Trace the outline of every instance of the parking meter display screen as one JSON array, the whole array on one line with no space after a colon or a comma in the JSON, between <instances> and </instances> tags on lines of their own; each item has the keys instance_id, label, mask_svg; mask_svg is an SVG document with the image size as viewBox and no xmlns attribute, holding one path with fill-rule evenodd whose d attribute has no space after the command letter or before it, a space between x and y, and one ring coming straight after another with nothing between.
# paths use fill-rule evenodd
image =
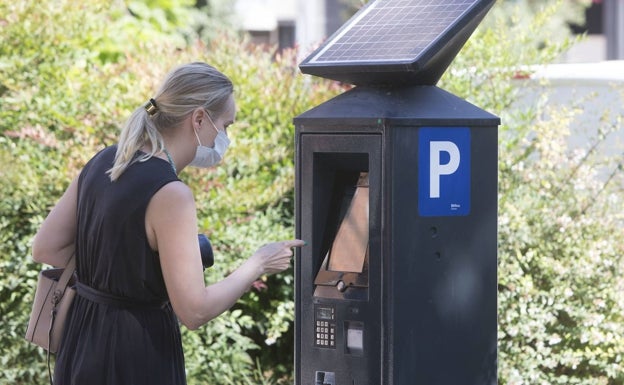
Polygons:
<instances>
[{"instance_id":1,"label":"parking meter display screen","mask_svg":"<svg viewBox=\"0 0 624 385\"><path fill-rule=\"evenodd\" d=\"M334 318L334 310L333 308L325 307L318 307L316 310L316 315L317 319L324 320L333 320Z\"/></svg>"}]
</instances>

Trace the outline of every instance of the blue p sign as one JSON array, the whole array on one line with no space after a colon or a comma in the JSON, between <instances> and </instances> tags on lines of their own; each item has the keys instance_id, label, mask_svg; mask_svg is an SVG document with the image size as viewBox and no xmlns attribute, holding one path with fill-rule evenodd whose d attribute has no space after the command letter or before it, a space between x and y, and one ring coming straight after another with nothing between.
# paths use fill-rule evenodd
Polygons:
<instances>
[{"instance_id":1,"label":"blue p sign","mask_svg":"<svg viewBox=\"0 0 624 385\"><path fill-rule=\"evenodd\" d=\"M419 212L421 216L459 216L468 215L470 211L470 129L466 127L424 127L419 129Z\"/></svg>"}]
</instances>

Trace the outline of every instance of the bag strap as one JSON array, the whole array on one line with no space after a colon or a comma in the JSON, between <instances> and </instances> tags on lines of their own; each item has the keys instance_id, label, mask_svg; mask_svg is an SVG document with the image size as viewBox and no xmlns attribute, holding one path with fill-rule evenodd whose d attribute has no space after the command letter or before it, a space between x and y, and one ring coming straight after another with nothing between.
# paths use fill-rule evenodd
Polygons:
<instances>
[{"instance_id":1,"label":"bag strap","mask_svg":"<svg viewBox=\"0 0 624 385\"><path fill-rule=\"evenodd\" d=\"M60 277L52 298L53 307L51 317L52 318L48 332L47 362L50 385L53 385L53 378L50 360L50 345L52 333L56 316L56 307L61 300L69 283L69 282L75 271L76 262L75 259L75 253L73 253L63 271Z\"/></svg>"},{"instance_id":2,"label":"bag strap","mask_svg":"<svg viewBox=\"0 0 624 385\"><path fill-rule=\"evenodd\" d=\"M71 278L75 271L76 262L75 259L75 254L72 254L69 260L60 277L57 285L57 289L55 293L58 297L58 302L62 298Z\"/></svg>"}]
</instances>

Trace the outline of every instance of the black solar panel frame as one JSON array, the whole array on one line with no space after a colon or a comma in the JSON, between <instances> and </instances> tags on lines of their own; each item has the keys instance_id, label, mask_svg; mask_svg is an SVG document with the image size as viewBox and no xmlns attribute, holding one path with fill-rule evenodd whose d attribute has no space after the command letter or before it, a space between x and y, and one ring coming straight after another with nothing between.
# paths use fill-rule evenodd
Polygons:
<instances>
[{"instance_id":1,"label":"black solar panel frame","mask_svg":"<svg viewBox=\"0 0 624 385\"><path fill-rule=\"evenodd\" d=\"M361 9L338 30L303 60L299 66L303 73L341 81L358 85L390 84L399 83L414 85L435 85L443 73L492 6L496 0L473 0L471 5L440 33L423 49L407 60L372 60L364 58L357 60L327 62L314 60L328 45L334 45L336 40L347 30L353 28L353 23L373 5L387 0L376 0L367 4Z\"/></svg>"}]
</instances>

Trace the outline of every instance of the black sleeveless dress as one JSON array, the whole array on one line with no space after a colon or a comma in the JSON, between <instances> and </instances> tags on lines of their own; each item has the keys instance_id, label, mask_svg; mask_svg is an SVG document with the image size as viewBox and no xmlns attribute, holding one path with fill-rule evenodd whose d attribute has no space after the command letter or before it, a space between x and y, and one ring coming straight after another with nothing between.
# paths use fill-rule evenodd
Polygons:
<instances>
[{"instance_id":1,"label":"black sleeveless dress","mask_svg":"<svg viewBox=\"0 0 624 385\"><path fill-rule=\"evenodd\" d=\"M148 204L155 193L166 184L178 179L168 162L158 158L132 164L114 183L105 172L112 167L116 147L112 146L103 150L87 163L79 176L78 189L76 260L78 279L83 286L117 299L113 301L103 301L79 294L75 298L55 366L54 381L55 385L177 385L186 384L183 353L179 325L169 303L158 256L149 246L145 230L145 215Z\"/></svg>"}]
</instances>

